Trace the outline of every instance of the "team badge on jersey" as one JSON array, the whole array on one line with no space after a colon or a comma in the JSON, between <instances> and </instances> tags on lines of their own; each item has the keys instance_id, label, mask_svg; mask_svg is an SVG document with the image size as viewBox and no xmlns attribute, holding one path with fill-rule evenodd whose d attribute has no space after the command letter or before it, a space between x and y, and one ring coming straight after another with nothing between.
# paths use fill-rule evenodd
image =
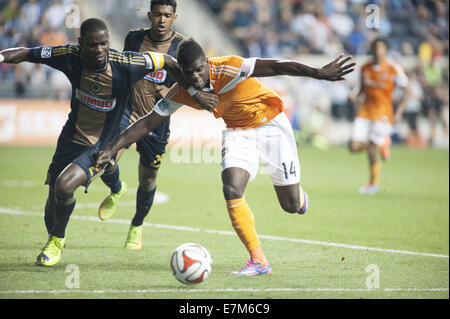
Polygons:
<instances>
[{"instance_id":1,"label":"team badge on jersey","mask_svg":"<svg viewBox=\"0 0 450 319\"><path fill-rule=\"evenodd\" d=\"M158 107L160 111L164 111L168 109L170 106L169 102L166 99L162 98L157 104Z\"/></svg>"},{"instance_id":2,"label":"team badge on jersey","mask_svg":"<svg viewBox=\"0 0 450 319\"><path fill-rule=\"evenodd\" d=\"M43 47L41 51L41 58L46 59L50 58L52 55L52 47Z\"/></svg>"},{"instance_id":3,"label":"team badge on jersey","mask_svg":"<svg viewBox=\"0 0 450 319\"><path fill-rule=\"evenodd\" d=\"M155 83L160 84L164 82L166 80L167 76L167 72L165 69L154 72L152 72L148 74L144 77L145 79Z\"/></svg>"},{"instance_id":4,"label":"team badge on jersey","mask_svg":"<svg viewBox=\"0 0 450 319\"><path fill-rule=\"evenodd\" d=\"M102 90L102 86L98 83L96 82L92 82L90 85L90 91L94 93L98 93Z\"/></svg>"}]
</instances>

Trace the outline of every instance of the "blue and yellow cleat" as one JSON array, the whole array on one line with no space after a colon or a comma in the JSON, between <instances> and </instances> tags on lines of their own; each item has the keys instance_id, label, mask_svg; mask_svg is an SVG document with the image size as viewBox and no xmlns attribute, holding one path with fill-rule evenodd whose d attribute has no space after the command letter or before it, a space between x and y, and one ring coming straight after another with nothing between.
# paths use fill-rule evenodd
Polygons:
<instances>
[{"instance_id":1,"label":"blue and yellow cleat","mask_svg":"<svg viewBox=\"0 0 450 319\"><path fill-rule=\"evenodd\" d=\"M301 215L305 214L306 213L309 206L309 198L307 194L300 185L300 201L301 205L300 209L298 213Z\"/></svg>"},{"instance_id":2,"label":"blue and yellow cleat","mask_svg":"<svg viewBox=\"0 0 450 319\"><path fill-rule=\"evenodd\" d=\"M55 236L50 236L45 246L42 251L38 256L35 264L43 266L52 266L59 263L61 256L63 248L64 248L66 239L64 238L59 238Z\"/></svg>"},{"instance_id":3,"label":"blue and yellow cleat","mask_svg":"<svg viewBox=\"0 0 450 319\"><path fill-rule=\"evenodd\" d=\"M118 201L127 191L127 185L126 183L122 181L121 184L121 188L119 192L115 193L111 193L104 199L99 208L98 213L100 220L104 221L112 217L114 214L116 210Z\"/></svg>"}]
</instances>

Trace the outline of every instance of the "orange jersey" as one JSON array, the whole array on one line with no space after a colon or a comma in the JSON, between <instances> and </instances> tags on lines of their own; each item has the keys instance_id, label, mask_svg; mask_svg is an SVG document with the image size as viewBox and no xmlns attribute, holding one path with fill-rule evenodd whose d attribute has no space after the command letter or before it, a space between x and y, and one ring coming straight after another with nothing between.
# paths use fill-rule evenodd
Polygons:
<instances>
[{"instance_id":1,"label":"orange jersey","mask_svg":"<svg viewBox=\"0 0 450 319\"><path fill-rule=\"evenodd\" d=\"M396 85L405 87L408 81L403 69L397 64L386 58L382 63L375 65L372 61L362 66L362 89L365 95L364 103L358 113L359 118L360 117L378 121L382 120L392 123L393 117L393 113L392 92Z\"/></svg>"},{"instance_id":2,"label":"orange jersey","mask_svg":"<svg viewBox=\"0 0 450 319\"><path fill-rule=\"evenodd\" d=\"M236 56L219 57L209 58L208 63L209 65L210 91L216 93L219 98L219 102L213 113L216 118L223 118L227 128L240 128L245 129L258 127L269 122L284 109L283 103L280 97L273 91L265 86L255 78L250 77L253 71L255 59L246 59ZM184 104L197 109L202 109L188 93L185 89L175 84L164 98L155 107L155 111L162 116L168 116L174 112Z\"/></svg>"}]
</instances>

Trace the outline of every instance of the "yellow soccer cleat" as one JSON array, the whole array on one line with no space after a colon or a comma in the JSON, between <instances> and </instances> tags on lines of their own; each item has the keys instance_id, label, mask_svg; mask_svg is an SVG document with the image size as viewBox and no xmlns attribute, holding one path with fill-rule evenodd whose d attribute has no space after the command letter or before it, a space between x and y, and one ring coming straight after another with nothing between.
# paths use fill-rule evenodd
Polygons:
<instances>
[{"instance_id":1,"label":"yellow soccer cleat","mask_svg":"<svg viewBox=\"0 0 450 319\"><path fill-rule=\"evenodd\" d=\"M64 238L59 238L55 236L51 236L47 242L46 246L45 246L40 254L37 258L36 265L48 266L52 266L59 263L61 256L63 248L64 248L66 239Z\"/></svg>"},{"instance_id":2,"label":"yellow soccer cleat","mask_svg":"<svg viewBox=\"0 0 450 319\"><path fill-rule=\"evenodd\" d=\"M133 226L131 223L130 228L128 234L127 239L125 243L125 247L126 249L135 250L141 249L142 245L142 225L140 226Z\"/></svg>"},{"instance_id":3,"label":"yellow soccer cleat","mask_svg":"<svg viewBox=\"0 0 450 319\"><path fill-rule=\"evenodd\" d=\"M113 216L116 210L117 204L119 200L127 191L127 185L126 183L122 181L121 184L121 188L119 192L115 193L111 193L104 199L99 208L98 213L99 218L103 221L108 219Z\"/></svg>"}]
</instances>

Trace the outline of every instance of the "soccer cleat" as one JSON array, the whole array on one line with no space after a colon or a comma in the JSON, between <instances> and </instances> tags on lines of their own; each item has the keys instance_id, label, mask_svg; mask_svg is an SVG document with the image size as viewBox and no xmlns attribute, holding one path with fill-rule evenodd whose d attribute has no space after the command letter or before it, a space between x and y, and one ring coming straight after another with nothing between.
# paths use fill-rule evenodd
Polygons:
<instances>
[{"instance_id":1,"label":"soccer cleat","mask_svg":"<svg viewBox=\"0 0 450 319\"><path fill-rule=\"evenodd\" d=\"M301 205L300 209L298 213L301 215L305 214L306 213L309 206L309 198L307 194L300 185L300 201Z\"/></svg>"},{"instance_id":2,"label":"soccer cleat","mask_svg":"<svg viewBox=\"0 0 450 319\"><path fill-rule=\"evenodd\" d=\"M383 145L380 150L381 155L382 159L386 161L387 160L390 158L391 154L390 149L392 142L392 140L390 136L386 136L385 141Z\"/></svg>"},{"instance_id":3,"label":"soccer cleat","mask_svg":"<svg viewBox=\"0 0 450 319\"><path fill-rule=\"evenodd\" d=\"M112 192L104 199L99 208L98 213L99 218L103 221L108 219L113 216L116 210L117 204L119 200L127 191L127 185L126 183L122 181L121 183L121 187L120 191L116 193L112 193Z\"/></svg>"},{"instance_id":4,"label":"soccer cleat","mask_svg":"<svg viewBox=\"0 0 450 319\"><path fill-rule=\"evenodd\" d=\"M359 189L359 193L362 194L374 194L378 193L380 188L379 187L378 185L376 185L368 184L363 186Z\"/></svg>"},{"instance_id":5,"label":"soccer cleat","mask_svg":"<svg viewBox=\"0 0 450 319\"><path fill-rule=\"evenodd\" d=\"M129 230L126 242L125 243L125 247L126 249L135 250L141 249L142 245L142 225L140 226L133 226L131 223Z\"/></svg>"},{"instance_id":6,"label":"soccer cleat","mask_svg":"<svg viewBox=\"0 0 450 319\"><path fill-rule=\"evenodd\" d=\"M232 275L241 276L251 276L268 274L272 274L272 270L269 263L265 266L259 263L255 263L252 258L251 259L247 261L245 266L239 270L231 273Z\"/></svg>"},{"instance_id":7,"label":"soccer cleat","mask_svg":"<svg viewBox=\"0 0 450 319\"><path fill-rule=\"evenodd\" d=\"M59 238L55 236L50 236L50 237L42 251L38 256L35 264L45 266L52 266L56 264L60 261L62 251L65 245L66 238Z\"/></svg>"}]
</instances>

